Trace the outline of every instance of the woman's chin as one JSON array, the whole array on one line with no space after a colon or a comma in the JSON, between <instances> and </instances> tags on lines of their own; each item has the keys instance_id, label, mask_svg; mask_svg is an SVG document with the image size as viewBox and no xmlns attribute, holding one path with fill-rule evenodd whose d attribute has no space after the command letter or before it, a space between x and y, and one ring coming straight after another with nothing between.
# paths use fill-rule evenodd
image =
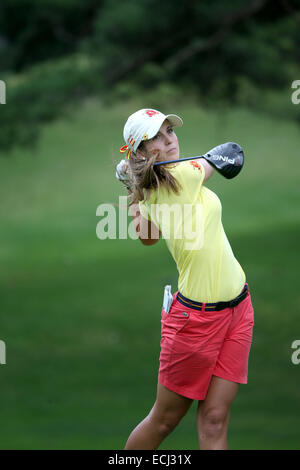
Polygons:
<instances>
[{"instance_id":1,"label":"woman's chin","mask_svg":"<svg viewBox=\"0 0 300 470\"><path fill-rule=\"evenodd\" d=\"M172 160L179 159L179 154L177 150L172 151L168 152L167 152L165 156L165 160Z\"/></svg>"}]
</instances>

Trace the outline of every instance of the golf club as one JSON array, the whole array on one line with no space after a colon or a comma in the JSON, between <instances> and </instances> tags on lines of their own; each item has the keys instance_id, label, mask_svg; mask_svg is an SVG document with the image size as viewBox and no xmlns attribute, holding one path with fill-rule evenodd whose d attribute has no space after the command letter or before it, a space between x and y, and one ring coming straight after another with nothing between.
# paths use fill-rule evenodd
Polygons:
<instances>
[{"instance_id":1,"label":"golf club","mask_svg":"<svg viewBox=\"0 0 300 470\"><path fill-rule=\"evenodd\" d=\"M202 155L198 156L182 158L182 159L155 162L153 166L155 167L160 165L164 165L172 163L178 163L184 161L193 160L201 158L205 158L215 169L227 179L231 179L238 175L242 168L244 163L244 153L241 146L239 144L232 142L227 142L216 147L212 149L208 152Z\"/></svg>"}]
</instances>

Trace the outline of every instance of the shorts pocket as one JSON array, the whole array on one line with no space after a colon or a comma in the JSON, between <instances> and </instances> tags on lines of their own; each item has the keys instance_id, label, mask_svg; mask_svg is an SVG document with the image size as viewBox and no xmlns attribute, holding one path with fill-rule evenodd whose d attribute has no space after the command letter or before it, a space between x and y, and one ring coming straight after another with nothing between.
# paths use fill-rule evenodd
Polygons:
<instances>
[{"instance_id":1,"label":"shorts pocket","mask_svg":"<svg viewBox=\"0 0 300 470\"><path fill-rule=\"evenodd\" d=\"M171 335L171 333L176 334L180 334L187 325L189 322L190 318L190 314L185 310L180 310L176 309L176 310L171 308L171 309L168 315L163 309L162 320L166 331L167 330Z\"/></svg>"}]
</instances>

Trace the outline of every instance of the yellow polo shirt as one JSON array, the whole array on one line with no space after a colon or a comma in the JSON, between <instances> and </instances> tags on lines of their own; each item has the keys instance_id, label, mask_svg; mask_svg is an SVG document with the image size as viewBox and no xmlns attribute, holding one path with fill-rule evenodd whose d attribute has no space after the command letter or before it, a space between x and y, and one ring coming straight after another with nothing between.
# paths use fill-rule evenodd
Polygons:
<instances>
[{"instance_id":1,"label":"yellow polo shirt","mask_svg":"<svg viewBox=\"0 0 300 470\"><path fill-rule=\"evenodd\" d=\"M215 193L203 185L205 174L205 169L199 160L183 162L167 167L180 184L182 188L177 196L173 191L168 192L166 188L162 187L158 190L151 190L150 199L139 202L140 211L144 218L152 220L159 228L170 252L176 263L179 275L178 282L178 289L185 297L200 302L215 302L232 300L240 293L244 285L246 277L244 272L234 255L223 228L221 217L222 208L220 200Z\"/></svg>"}]
</instances>

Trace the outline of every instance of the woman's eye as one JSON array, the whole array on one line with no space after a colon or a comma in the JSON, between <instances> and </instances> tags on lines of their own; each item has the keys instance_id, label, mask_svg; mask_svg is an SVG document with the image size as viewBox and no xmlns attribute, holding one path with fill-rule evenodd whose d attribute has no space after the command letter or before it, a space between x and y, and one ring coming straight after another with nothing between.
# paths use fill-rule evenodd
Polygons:
<instances>
[{"instance_id":1,"label":"woman's eye","mask_svg":"<svg viewBox=\"0 0 300 470\"><path fill-rule=\"evenodd\" d=\"M172 134L174 132L173 128L170 128L168 131L169 134Z\"/></svg>"}]
</instances>

